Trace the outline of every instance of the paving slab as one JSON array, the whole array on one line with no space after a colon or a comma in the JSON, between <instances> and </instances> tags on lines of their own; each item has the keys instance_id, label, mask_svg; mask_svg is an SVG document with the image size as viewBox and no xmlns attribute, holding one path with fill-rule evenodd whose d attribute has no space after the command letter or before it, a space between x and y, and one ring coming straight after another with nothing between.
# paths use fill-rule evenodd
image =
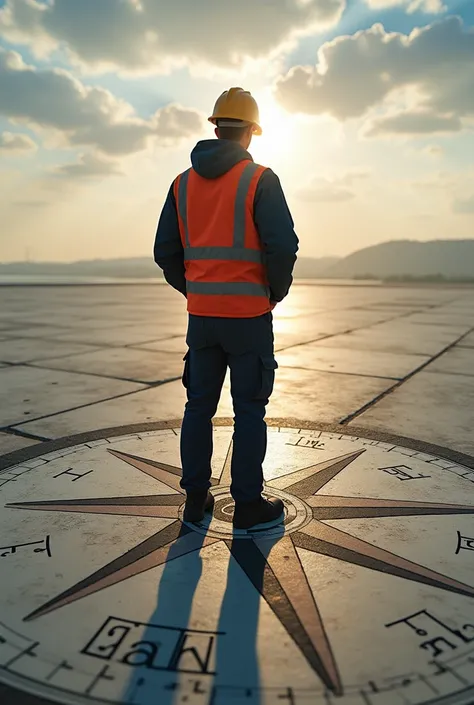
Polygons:
<instances>
[{"instance_id":1,"label":"paving slab","mask_svg":"<svg viewBox=\"0 0 474 705\"><path fill-rule=\"evenodd\" d=\"M0 370L0 386L4 400L0 408L0 426L7 426L24 422L28 417L35 418L64 411L71 408L141 389L143 385L87 375L22 366L5 367Z\"/></svg>"},{"instance_id":2,"label":"paving slab","mask_svg":"<svg viewBox=\"0 0 474 705\"><path fill-rule=\"evenodd\" d=\"M447 373L474 376L474 349L464 347L455 346L427 366L426 372L443 372Z\"/></svg>"},{"instance_id":3,"label":"paving slab","mask_svg":"<svg viewBox=\"0 0 474 705\"><path fill-rule=\"evenodd\" d=\"M434 310L433 312L423 313L418 313L406 317L407 322L443 326L452 326L456 328L463 328L467 330L474 326L474 315L469 312L462 314L458 313L446 312L445 313Z\"/></svg>"},{"instance_id":4,"label":"paving slab","mask_svg":"<svg viewBox=\"0 0 474 705\"><path fill-rule=\"evenodd\" d=\"M25 338L46 339L53 338L59 335L66 334L72 330L68 328L55 325L33 325L29 324L27 327L19 326L15 327L3 332L4 336L9 339L15 338Z\"/></svg>"},{"instance_id":5,"label":"paving slab","mask_svg":"<svg viewBox=\"0 0 474 705\"><path fill-rule=\"evenodd\" d=\"M455 343L462 334L464 330L455 330L450 327L424 326L408 323L404 321L392 321L394 322L380 324L364 329L341 335L337 335L318 342L318 346L328 347L345 348L352 350L364 350L383 351L404 354L416 354L422 356L433 356L451 344Z\"/></svg>"},{"instance_id":6,"label":"paving slab","mask_svg":"<svg viewBox=\"0 0 474 705\"><path fill-rule=\"evenodd\" d=\"M143 435L125 427L119 435L82 442L50 454L39 448L36 458L0 473L2 499L0 591L1 655L2 704L15 705L110 703L117 705L275 705L282 703L325 705L378 705L450 703L468 705L474 685L470 626L474 620L472 557L473 482L463 466L447 456L427 452L418 444L400 446L344 434L308 432L285 426L272 429L265 469L266 493L281 498L286 511L273 524L246 531L233 529L228 463L231 452L232 428L216 429L213 474L214 513L193 524L183 522L184 496L180 490L179 430L159 427ZM42 699L22 695L22 690L36 693Z\"/></svg>"},{"instance_id":7,"label":"paving slab","mask_svg":"<svg viewBox=\"0 0 474 705\"><path fill-rule=\"evenodd\" d=\"M350 310L345 312L328 313L307 315L291 319L275 317L274 322L275 346L277 350L291 346L303 344L331 336L343 333L354 328L371 325L376 321L365 318L354 319ZM378 315L377 321L381 319Z\"/></svg>"},{"instance_id":8,"label":"paving slab","mask_svg":"<svg viewBox=\"0 0 474 705\"><path fill-rule=\"evenodd\" d=\"M53 358L37 363L38 366L114 377L147 383L162 381L181 376L183 371L183 356L173 353L134 349L130 348L108 348L66 357Z\"/></svg>"},{"instance_id":9,"label":"paving slab","mask_svg":"<svg viewBox=\"0 0 474 705\"><path fill-rule=\"evenodd\" d=\"M37 445L39 441L19 436L12 434L0 432L0 456L14 451L34 445Z\"/></svg>"},{"instance_id":10,"label":"paving slab","mask_svg":"<svg viewBox=\"0 0 474 705\"><path fill-rule=\"evenodd\" d=\"M417 374L353 421L354 425L416 438L467 453L474 454L474 378L460 375L425 371Z\"/></svg>"},{"instance_id":11,"label":"paving slab","mask_svg":"<svg viewBox=\"0 0 474 705\"><path fill-rule=\"evenodd\" d=\"M324 330L329 333L338 332L343 330L371 326L399 316L399 312L391 313L385 311L367 310L359 308L348 307L343 309L322 312L322 313L317 312L297 319L297 324L306 327L310 326Z\"/></svg>"},{"instance_id":12,"label":"paving slab","mask_svg":"<svg viewBox=\"0 0 474 705\"><path fill-rule=\"evenodd\" d=\"M54 339L67 342L75 342L86 343L94 345L100 345L123 346L144 343L151 340L165 339L182 332L182 326L175 324L166 326L161 325L151 326L126 326L118 325L114 328L98 329L78 329L53 335Z\"/></svg>"},{"instance_id":13,"label":"paving slab","mask_svg":"<svg viewBox=\"0 0 474 705\"><path fill-rule=\"evenodd\" d=\"M96 349L94 347L81 344L76 344L64 343L59 341L45 340L41 338L36 339L26 338L12 338L12 339L0 342L0 360L12 363L21 363L30 362L52 358L63 357Z\"/></svg>"},{"instance_id":14,"label":"paving slab","mask_svg":"<svg viewBox=\"0 0 474 705\"><path fill-rule=\"evenodd\" d=\"M0 322L0 338L7 336L7 337L12 333L10 332L15 331L16 327L14 324L6 322L4 323Z\"/></svg>"},{"instance_id":15,"label":"paving slab","mask_svg":"<svg viewBox=\"0 0 474 705\"><path fill-rule=\"evenodd\" d=\"M463 347L474 347L474 332L472 332L462 338L464 339L458 344Z\"/></svg>"},{"instance_id":16,"label":"paving slab","mask_svg":"<svg viewBox=\"0 0 474 705\"><path fill-rule=\"evenodd\" d=\"M328 372L281 367L277 372L274 391L267 409L268 418L290 418L305 419L310 418L327 423L337 423L394 385L394 380L343 374L336 375ZM233 415L230 398L228 378L225 383L223 400L218 409L218 415L228 417Z\"/></svg>"},{"instance_id":17,"label":"paving slab","mask_svg":"<svg viewBox=\"0 0 474 705\"><path fill-rule=\"evenodd\" d=\"M274 337L275 341L274 345L277 352L287 348L292 348L295 346L302 345L326 338L329 335L321 331L319 333L314 331L310 332L285 330L287 331L276 331Z\"/></svg>"},{"instance_id":18,"label":"paving slab","mask_svg":"<svg viewBox=\"0 0 474 705\"><path fill-rule=\"evenodd\" d=\"M421 310L429 310L429 306L426 301L415 302L395 301L383 302L385 301L378 302L374 301L366 304L360 308L368 310L380 310L403 314L406 314L412 311L417 312Z\"/></svg>"},{"instance_id":19,"label":"paving slab","mask_svg":"<svg viewBox=\"0 0 474 705\"><path fill-rule=\"evenodd\" d=\"M68 411L27 423L18 424L18 428L34 435L38 435L49 438L56 438L98 429L118 426L134 423L143 423L182 418L185 402L185 391L180 381L160 385L155 388L147 389L121 397L98 403L93 403L86 407ZM230 413L230 405L225 409Z\"/></svg>"},{"instance_id":20,"label":"paving slab","mask_svg":"<svg viewBox=\"0 0 474 705\"><path fill-rule=\"evenodd\" d=\"M301 334L315 338L321 336L341 333L356 328L362 328L373 325L390 318L390 314L382 313L375 311L366 311L354 309L347 309L319 312L315 312L294 318L286 318L275 315L274 320L274 328L276 336L280 334Z\"/></svg>"},{"instance_id":21,"label":"paving slab","mask_svg":"<svg viewBox=\"0 0 474 705\"><path fill-rule=\"evenodd\" d=\"M334 347L326 348L315 343L291 348L279 353L277 357L280 367L291 367L361 375L375 376L396 379L402 378L423 364L429 357L388 352L339 349Z\"/></svg>"}]
</instances>

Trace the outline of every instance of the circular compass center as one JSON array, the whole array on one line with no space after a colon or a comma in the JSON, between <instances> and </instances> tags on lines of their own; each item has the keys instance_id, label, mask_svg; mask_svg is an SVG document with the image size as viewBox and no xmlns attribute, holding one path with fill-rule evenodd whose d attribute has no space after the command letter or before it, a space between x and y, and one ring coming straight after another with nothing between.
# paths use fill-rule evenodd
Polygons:
<instances>
[{"instance_id":1,"label":"circular compass center","mask_svg":"<svg viewBox=\"0 0 474 705\"><path fill-rule=\"evenodd\" d=\"M269 537L267 538L279 537L299 530L313 519L313 511L304 501L282 490L271 488L271 491L262 493L266 497L277 497L284 502L284 517L267 524L258 525L248 530L240 530L234 529L232 523L234 511L234 502L231 495L229 486L220 486L211 489L215 499L215 504L213 514L206 515L202 522L191 524L185 523L193 530L210 537L225 539L238 538ZM180 518L182 519L183 506L180 510Z\"/></svg>"}]
</instances>

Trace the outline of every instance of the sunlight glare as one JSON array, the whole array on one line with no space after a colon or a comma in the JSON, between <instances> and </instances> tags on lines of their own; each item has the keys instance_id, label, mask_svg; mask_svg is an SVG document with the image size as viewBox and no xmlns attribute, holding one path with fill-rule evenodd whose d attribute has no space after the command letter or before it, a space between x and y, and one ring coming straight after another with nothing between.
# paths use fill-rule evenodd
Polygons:
<instances>
[{"instance_id":1,"label":"sunlight glare","mask_svg":"<svg viewBox=\"0 0 474 705\"><path fill-rule=\"evenodd\" d=\"M255 136L252 142L251 151L256 161L264 165L278 157L289 157L295 144L296 132L296 120L292 115L283 110L271 96L267 95L263 98L258 97L261 124L263 131L262 136Z\"/></svg>"}]
</instances>

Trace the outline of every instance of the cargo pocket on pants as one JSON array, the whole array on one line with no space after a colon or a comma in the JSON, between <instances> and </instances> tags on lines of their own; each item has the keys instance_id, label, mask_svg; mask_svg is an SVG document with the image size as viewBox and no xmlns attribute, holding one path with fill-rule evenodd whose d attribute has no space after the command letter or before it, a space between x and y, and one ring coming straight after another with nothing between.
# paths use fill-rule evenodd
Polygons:
<instances>
[{"instance_id":1,"label":"cargo pocket on pants","mask_svg":"<svg viewBox=\"0 0 474 705\"><path fill-rule=\"evenodd\" d=\"M269 399L273 391L275 376L275 370L278 369L278 364L273 355L260 356L261 366L261 381L260 388L256 396L256 399L265 400Z\"/></svg>"},{"instance_id":2,"label":"cargo pocket on pants","mask_svg":"<svg viewBox=\"0 0 474 705\"><path fill-rule=\"evenodd\" d=\"M183 359L184 363L184 367L182 377L182 383L184 387L184 388L188 389L189 379L189 349Z\"/></svg>"}]
</instances>

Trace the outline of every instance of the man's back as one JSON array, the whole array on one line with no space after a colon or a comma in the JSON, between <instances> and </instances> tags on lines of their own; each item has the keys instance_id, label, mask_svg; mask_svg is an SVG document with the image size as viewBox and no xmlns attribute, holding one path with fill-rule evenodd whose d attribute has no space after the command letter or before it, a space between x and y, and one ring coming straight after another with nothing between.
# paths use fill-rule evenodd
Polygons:
<instances>
[{"instance_id":1,"label":"man's back","mask_svg":"<svg viewBox=\"0 0 474 705\"><path fill-rule=\"evenodd\" d=\"M230 490L235 502L234 526L241 529L284 517L282 500L263 497L263 463L267 448L266 407L273 390L276 367L271 310L289 293L298 245L291 216L278 179L270 169L256 165L247 150L253 134L261 134L257 106L250 93L233 87L219 98L210 121L217 125L217 140L199 141L191 155L191 167L174 179L161 215L156 236L154 255L168 282L187 297L189 320L183 381L188 399L181 432L182 486L187 495L184 521L201 521L205 513L212 511L214 503L210 482L213 445L212 420L216 412L225 376L229 369L235 418Z\"/></svg>"},{"instance_id":2,"label":"man's back","mask_svg":"<svg viewBox=\"0 0 474 705\"><path fill-rule=\"evenodd\" d=\"M191 154L192 170L197 180L202 182L195 195L202 200L199 208L193 209L194 217L191 225L187 216L188 205L183 203L181 207L186 209L186 223L188 228L192 227L196 246L202 246L206 242L206 233L211 226L220 228L220 245L231 246L234 226L236 193L231 190L222 178L243 162L253 163L251 155L240 144L227 140L206 140L198 143ZM254 223L262 250L271 301L275 303L281 301L287 294L292 282L292 273L298 248L298 240L294 232L294 225L278 177L268 168L254 174L251 204L253 212L249 214ZM183 226L183 219L178 217L179 185L184 175L180 175L173 183L159 221L154 250L155 261L163 270L167 281L181 293L186 294L184 246L180 231Z\"/></svg>"}]
</instances>

